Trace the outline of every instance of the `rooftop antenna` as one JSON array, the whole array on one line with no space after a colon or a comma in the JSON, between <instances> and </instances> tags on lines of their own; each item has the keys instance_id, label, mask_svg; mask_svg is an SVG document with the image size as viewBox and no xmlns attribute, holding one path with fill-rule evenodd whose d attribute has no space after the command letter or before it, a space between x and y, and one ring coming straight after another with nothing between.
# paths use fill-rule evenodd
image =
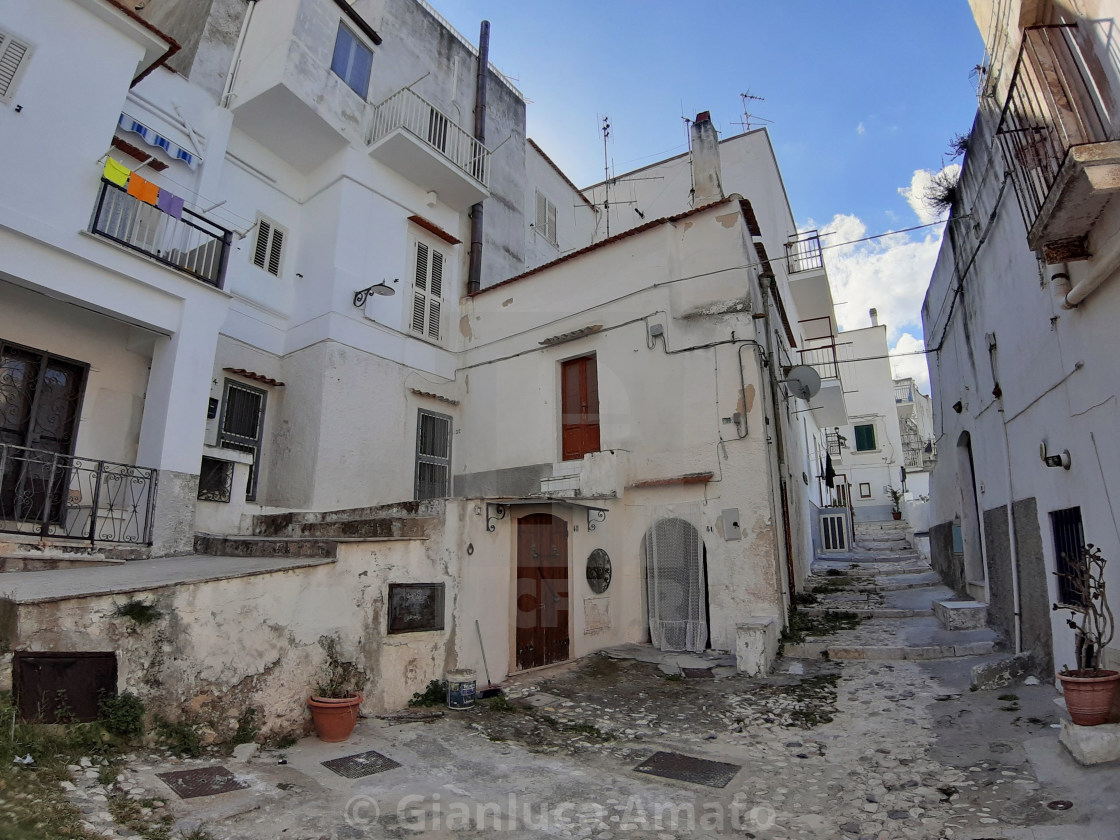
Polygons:
<instances>
[{"instance_id":1,"label":"rooftop antenna","mask_svg":"<svg viewBox=\"0 0 1120 840\"><path fill-rule=\"evenodd\" d=\"M773 121L750 113L749 109L751 101L765 101L764 97L751 94L748 87L747 93L740 93L741 105L743 112L743 121L734 123L743 126L745 132L750 131L752 120L762 123L772 123Z\"/></svg>"},{"instance_id":2,"label":"rooftop antenna","mask_svg":"<svg viewBox=\"0 0 1120 840\"><path fill-rule=\"evenodd\" d=\"M603 206L606 220L606 237L610 238L610 218L609 211L610 207L609 190L610 190L609 175L608 153L607 144L611 128L609 116L603 115L601 129L603 136L604 158L604 202Z\"/></svg>"},{"instance_id":3,"label":"rooftop antenna","mask_svg":"<svg viewBox=\"0 0 1120 840\"><path fill-rule=\"evenodd\" d=\"M692 155L692 138L691 127L694 121L682 113L682 120L684 125L689 158L689 168L690 180L689 203L693 207L695 194L695 176ZM682 103L682 111L683 113L683 101Z\"/></svg>"}]
</instances>

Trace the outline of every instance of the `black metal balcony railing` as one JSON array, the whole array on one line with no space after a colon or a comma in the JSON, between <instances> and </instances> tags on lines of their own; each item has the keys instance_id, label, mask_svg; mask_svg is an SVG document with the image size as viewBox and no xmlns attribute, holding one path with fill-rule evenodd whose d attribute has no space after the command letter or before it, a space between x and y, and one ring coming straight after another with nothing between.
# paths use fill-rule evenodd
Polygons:
<instances>
[{"instance_id":1,"label":"black metal balcony railing","mask_svg":"<svg viewBox=\"0 0 1120 840\"><path fill-rule=\"evenodd\" d=\"M842 452L842 441L843 439L838 430L830 431L826 430L825 434L828 453L833 456L841 456Z\"/></svg>"},{"instance_id":2,"label":"black metal balcony railing","mask_svg":"<svg viewBox=\"0 0 1120 840\"><path fill-rule=\"evenodd\" d=\"M1078 40L1080 32L1076 23L1028 27L1023 32L1023 40L997 131L1000 143L1028 229L1032 228L1038 218L1070 148L1077 145L1107 141L1107 125L1101 106L1101 98Z\"/></svg>"},{"instance_id":3,"label":"black metal balcony railing","mask_svg":"<svg viewBox=\"0 0 1120 840\"><path fill-rule=\"evenodd\" d=\"M823 258L820 240L818 231L813 230L800 233L785 244L787 265L788 274L823 268Z\"/></svg>"},{"instance_id":4,"label":"black metal balcony railing","mask_svg":"<svg viewBox=\"0 0 1120 840\"><path fill-rule=\"evenodd\" d=\"M233 235L229 231L184 208L180 220L128 194L126 190L103 179L91 225L92 232L144 254L218 288L222 286Z\"/></svg>"},{"instance_id":5,"label":"black metal balcony railing","mask_svg":"<svg viewBox=\"0 0 1120 840\"><path fill-rule=\"evenodd\" d=\"M157 470L121 463L83 458L13 445L0 444L0 531L44 537L62 537L86 540L92 544L105 543L151 544Z\"/></svg>"}]
</instances>

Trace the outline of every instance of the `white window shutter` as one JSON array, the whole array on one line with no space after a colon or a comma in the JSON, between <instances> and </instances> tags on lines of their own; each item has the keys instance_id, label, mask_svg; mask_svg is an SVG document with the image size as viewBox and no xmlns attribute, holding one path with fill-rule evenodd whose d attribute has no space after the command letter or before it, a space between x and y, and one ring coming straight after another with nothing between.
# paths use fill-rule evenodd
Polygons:
<instances>
[{"instance_id":1,"label":"white window shutter","mask_svg":"<svg viewBox=\"0 0 1120 840\"><path fill-rule=\"evenodd\" d=\"M545 235L547 224L547 200L543 194L538 191L536 194L536 212L535 225L537 230Z\"/></svg>"},{"instance_id":2,"label":"white window shutter","mask_svg":"<svg viewBox=\"0 0 1120 840\"><path fill-rule=\"evenodd\" d=\"M549 201L547 211L547 238L553 245L557 244L557 211L555 205Z\"/></svg>"},{"instance_id":3,"label":"white window shutter","mask_svg":"<svg viewBox=\"0 0 1120 840\"><path fill-rule=\"evenodd\" d=\"M286 237L285 231L261 217L258 221L258 230L252 257L252 264L276 276L280 275L283 245Z\"/></svg>"},{"instance_id":4,"label":"white window shutter","mask_svg":"<svg viewBox=\"0 0 1120 840\"><path fill-rule=\"evenodd\" d=\"M264 268L266 263L268 247L268 242L271 232L271 225L263 219L258 221L258 232L254 250L253 261L257 267Z\"/></svg>"},{"instance_id":5,"label":"white window shutter","mask_svg":"<svg viewBox=\"0 0 1120 840\"><path fill-rule=\"evenodd\" d=\"M280 270L281 255L284 238L284 232L279 229L274 228L273 231L267 270L274 275L279 276Z\"/></svg>"},{"instance_id":6,"label":"white window shutter","mask_svg":"<svg viewBox=\"0 0 1120 840\"><path fill-rule=\"evenodd\" d=\"M411 331L438 340L440 336L444 254L423 243L417 242L414 281L414 295L411 322Z\"/></svg>"},{"instance_id":7,"label":"white window shutter","mask_svg":"<svg viewBox=\"0 0 1120 840\"><path fill-rule=\"evenodd\" d=\"M11 101L20 74L25 67L30 56L31 49L30 45L16 39L7 32L0 31L0 102L7 103Z\"/></svg>"}]
</instances>

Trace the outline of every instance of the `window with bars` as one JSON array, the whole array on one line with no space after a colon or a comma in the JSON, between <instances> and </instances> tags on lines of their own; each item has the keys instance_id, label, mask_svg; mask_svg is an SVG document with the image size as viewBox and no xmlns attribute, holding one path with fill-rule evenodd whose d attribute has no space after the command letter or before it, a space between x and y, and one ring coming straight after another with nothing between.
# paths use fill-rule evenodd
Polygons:
<instances>
[{"instance_id":1,"label":"window with bars","mask_svg":"<svg viewBox=\"0 0 1120 840\"><path fill-rule=\"evenodd\" d=\"M442 252L423 242L415 242L413 302L410 328L413 333L437 340L441 339L441 314L444 256Z\"/></svg>"},{"instance_id":2,"label":"window with bars","mask_svg":"<svg viewBox=\"0 0 1120 840\"><path fill-rule=\"evenodd\" d=\"M10 103L15 92L19 79L26 67L32 51L31 45L17 38L10 32L0 29L0 103L6 104Z\"/></svg>"},{"instance_id":3,"label":"window with bars","mask_svg":"<svg viewBox=\"0 0 1120 840\"><path fill-rule=\"evenodd\" d=\"M250 453L253 457L253 463L250 469L246 487L246 499L253 502L256 498L261 446L263 438L263 426L266 392L231 380L226 380L225 384L222 415L219 430L218 443L221 448Z\"/></svg>"},{"instance_id":4,"label":"window with bars","mask_svg":"<svg viewBox=\"0 0 1120 840\"><path fill-rule=\"evenodd\" d=\"M873 451L878 449L874 424L854 425L854 432L857 452L868 451Z\"/></svg>"},{"instance_id":5,"label":"window with bars","mask_svg":"<svg viewBox=\"0 0 1120 840\"><path fill-rule=\"evenodd\" d=\"M555 247L558 243L557 234L557 210L555 205L544 195L538 190L536 194L536 212L534 228L537 233L542 236Z\"/></svg>"},{"instance_id":6,"label":"window with bars","mask_svg":"<svg viewBox=\"0 0 1120 840\"><path fill-rule=\"evenodd\" d=\"M1080 556L1085 544L1084 531L1080 506L1050 512L1050 516L1055 555L1055 568L1057 573L1059 602L1064 604L1081 605L1083 601L1082 596L1076 592L1070 581L1064 576L1072 571L1074 565L1080 561Z\"/></svg>"},{"instance_id":7,"label":"window with bars","mask_svg":"<svg viewBox=\"0 0 1120 840\"><path fill-rule=\"evenodd\" d=\"M260 217L257 226L257 234L252 255L252 261L254 265L278 277L281 271L283 246L286 238L286 231L270 220Z\"/></svg>"},{"instance_id":8,"label":"window with bars","mask_svg":"<svg viewBox=\"0 0 1120 840\"><path fill-rule=\"evenodd\" d=\"M418 413L416 459L415 497L417 500L448 497L450 493L450 469L452 417L420 409Z\"/></svg>"}]
</instances>

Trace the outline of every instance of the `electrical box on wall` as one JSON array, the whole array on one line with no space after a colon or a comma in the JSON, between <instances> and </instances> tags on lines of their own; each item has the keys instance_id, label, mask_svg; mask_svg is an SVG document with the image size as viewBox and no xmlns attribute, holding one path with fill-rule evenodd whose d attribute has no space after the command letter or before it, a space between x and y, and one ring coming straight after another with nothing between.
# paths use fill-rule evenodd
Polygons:
<instances>
[{"instance_id":1,"label":"electrical box on wall","mask_svg":"<svg viewBox=\"0 0 1120 840\"><path fill-rule=\"evenodd\" d=\"M722 531L724 539L729 541L741 539L741 532L739 518L739 509L735 508L725 509L721 512L722 523Z\"/></svg>"}]
</instances>

